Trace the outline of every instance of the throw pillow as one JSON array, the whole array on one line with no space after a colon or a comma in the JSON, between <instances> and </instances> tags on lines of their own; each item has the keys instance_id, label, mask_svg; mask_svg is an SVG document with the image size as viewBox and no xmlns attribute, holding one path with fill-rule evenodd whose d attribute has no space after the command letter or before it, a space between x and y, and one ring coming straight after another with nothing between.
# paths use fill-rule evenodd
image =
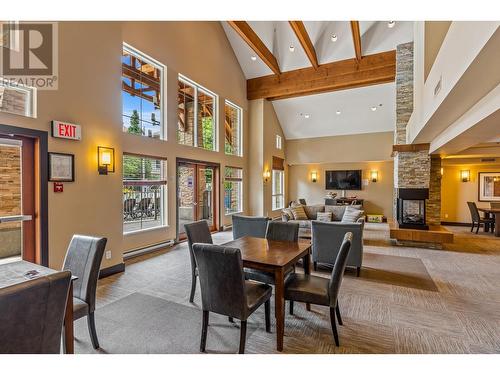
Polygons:
<instances>
[{"instance_id":1,"label":"throw pillow","mask_svg":"<svg viewBox=\"0 0 500 375\"><path fill-rule=\"evenodd\" d=\"M293 220L294 218L292 210L290 208L286 208L282 210L282 215L286 215L288 219L289 220Z\"/></svg>"},{"instance_id":2,"label":"throw pillow","mask_svg":"<svg viewBox=\"0 0 500 375\"><path fill-rule=\"evenodd\" d=\"M328 205L326 206L325 207L325 212L332 212L332 221L341 221L345 211L346 206L340 205Z\"/></svg>"},{"instance_id":3,"label":"throw pillow","mask_svg":"<svg viewBox=\"0 0 500 375\"><path fill-rule=\"evenodd\" d=\"M318 221L327 222L331 222L332 220L332 212L318 212L317 215L317 219Z\"/></svg>"},{"instance_id":4,"label":"throw pillow","mask_svg":"<svg viewBox=\"0 0 500 375\"><path fill-rule=\"evenodd\" d=\"M296 207L292 207L291 210L293 214L295 220L308 220L308 218L304 210L303 206L294 206Z\"/></svg>"},{"instance_id":5,"label":"throw pillow","mask_svg":"<svg viewBox=\"0 0 500 375\"><path fill-rule=\"evenodd\" d=\"M347 206L346 208L343 216L341 222L348 223L354 223L360 218L364 215L364 211L360 210L357 209L350 206Z\"/></svg>"}]
</instances>

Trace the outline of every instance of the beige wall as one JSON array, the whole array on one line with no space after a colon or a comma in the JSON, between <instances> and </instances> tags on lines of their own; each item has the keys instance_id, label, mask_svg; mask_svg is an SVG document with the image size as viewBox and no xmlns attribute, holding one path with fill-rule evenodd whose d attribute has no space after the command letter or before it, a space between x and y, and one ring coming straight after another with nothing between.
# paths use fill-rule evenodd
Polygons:
<instances>
[{"instance_id":1,"label":"beige wall","mask_svg":"<svg viewBox=\"0 0 500 375\"><path fill-rule=\"evenodd\" d=\"M317 204L324 203L324 198L327 191L325 188L325 170L349 170L362 169L362 180L368 180L368 185L363 185L361 191L346 191L346 196L351 196L355 195L360 198L365 199L364 206L365 212L369 214L382 214L392 219L393 175L393 161L382 161L380 162L335 163L311 164L294 165L289 167L289 197L292 201L303 197L308 204ZM378 171L378 181L375 183L371 182L370 173L373 169ZM318 178L316 183L311 182L311 172L317 171ZM340 197L341 191L333 190Z\"/></svg>"},{"instance_id":2,"label":"beige wall","mask_svg":"<svg viewBox=\"0 0 500 375\"><path fill-rule=\"evenodd\" d=\"M244 139L248 140L247 120L246 80L219 22L149 22L145 23L95 22L80 23L64 22L59 24L59 89L55 91L38 91L38 115L36 119L0 113L0 123L10 125L49 131L51 119L82 124L82 142L49 138L49 151L75 154L75 183L64 183L64 193L55 194L49 186L49 261L51 267L60 267L72 233L81 233L106 236L108 240L108 249L112 251L112 259L103 261L103 267L108 267L122 262L122 255L124 251L161 242L175 237L176 212L175 162L177 156L220 163L222 171L226 165L244 167L244 179L248 179L246 154L250 144L245 141L243 158L224 155L224 139L219 136L219 153L177 145L175 133L177 117L177 74L181 73L219 95L219 113L223 113L224 99L228 99L243 108ZM164 93L168 141L163 141L122 133L121 106L121 65L120 60L123 40L166 66L166 84ZM124 151L168 158L168 217L169 227L126 236L122 235L122 197L121 156ZM96 149L98 145L114 147L116 156L116 172L105 176L98 176L96 162ZM244 194L244 208L248 207L248 190L245 183ZM219 134L224 134L224 122L218 124ZM222 216L222 220L228 224L231 218Z\"/></svg>"},{"instance_id":3,"label":"beige wall","mask_svg":"<svg viewBox=\"0 0 500 375\"><path fill-rule=\"evenodd\" d=\"M373 133L353 135L337 136L289 140L287 142L286 158L289 165L311 163L330 163L355 162L379 160L392 160L391 156L394 132L382 132L380 133Z\"/></svg>"},{"instance_id":4,"label":"beige wall","mask_svg":"<svg viewBox=\"0 0 500 375\"><path fill-rule=\"evenodd\" d=\"M500 164L473 164L467 163L455 164L452 159L445 159L443 162L443 172L441 188L442 203L441 208L441 220L447 222L471 223L471 218L470 213L466 202L471 201L476 202L478 207L489 207L489 202L478 202L478 172L500 172ZM471 180L468 182L462 182L460 178L460 170L470 170Z\"/></svg>"}]
</instances>

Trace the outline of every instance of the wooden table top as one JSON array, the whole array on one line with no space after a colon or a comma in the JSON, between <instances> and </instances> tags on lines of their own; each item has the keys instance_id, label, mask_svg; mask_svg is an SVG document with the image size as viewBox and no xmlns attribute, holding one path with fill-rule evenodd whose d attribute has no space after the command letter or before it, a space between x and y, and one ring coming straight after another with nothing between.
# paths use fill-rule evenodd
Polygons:
<instances>
[{"instance_id":1,"label":"wooden table top","mask_svg":"<svg viewBox=\"0 0 500 375\"><path fill-rule=\"evenodd\" d=\"M303 256L310 250L311 244L305 241L294 242L282 241L274 241L263 238L245 236L235 240L225 243L223 246L231 247L240 249L242 258L243 262L244 261L277 267L284 267L296 261Z\"/></svg>"},{"instance_id":2,"label":"wooden table top","mask_svg":"<svg viewBox=\"0 0 500 375\"><path fill-rule=\"evenodd\" d=\"M22 261L18 261L0 264L0 288L4 288L9 286L18 284L32 280L41 277L56 273L61 271L56 270L26 261L20 260ZM78 279L75 275L70 278L74 281Z\"/></svg>"},{"instance_id":3,"label":"wooden table top","mask_svg":"<svg viewBox=\"0 0 500 375\"><path fill-rule=\"evenodd\" d=\"M479 211L491 213L500 213L500 208L478 208Z\"/></svg>"}]
</instances>

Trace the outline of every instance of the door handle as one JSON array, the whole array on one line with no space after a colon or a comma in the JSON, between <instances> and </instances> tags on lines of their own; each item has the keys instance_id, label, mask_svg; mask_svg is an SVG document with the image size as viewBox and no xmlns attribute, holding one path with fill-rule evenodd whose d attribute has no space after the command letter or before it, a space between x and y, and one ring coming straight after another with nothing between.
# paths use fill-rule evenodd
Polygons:
<instances>
[{"instance_id":1,"label":"door handle","mask_svg":"<svg viewBox=\"0 0 500 375\"><path fill-rule=\"evenodd\" d=\"M0 217L0 223L13 222L20 222L33 220L31 215L14 215L12 216L6 216Z\"/></svg>"}]
</instances>

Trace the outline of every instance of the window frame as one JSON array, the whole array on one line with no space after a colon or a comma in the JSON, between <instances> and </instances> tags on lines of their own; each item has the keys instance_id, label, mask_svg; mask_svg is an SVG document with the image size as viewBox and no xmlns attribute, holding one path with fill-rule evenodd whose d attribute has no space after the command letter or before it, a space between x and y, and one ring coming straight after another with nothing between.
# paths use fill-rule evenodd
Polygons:
<instances>
[{"instance_id":1,"label":"window frame","mask_svg":"<svg viewBox=\"0 0 500 375\"><path fill-rule=\"evenodd\" d=\"M184 146L191 147L195 147L203 150L210 151L219 152L219 146L218 144L219 134L218 126L219 122L219 112L218 107L219 101L219 97L217 94L203 86L190 79L179 72L178 76L178 80L193 87L195 92L194 101L194 118L193 122L194 126L193 131L193 145L189 145L185 144L179 142L177 135L178 129L176 125L176 140L177 144ZM212 150L204 148L198 145L198 92L199 90L203 91L205 95L213 96L214 99L213 108L213 120L214 132L213 130L214 137L213 144L214 146Z\"/></svg>"},{"instance_id":2,"label":"window frame","mask_svg":"<svg viewBox=\"0 0 500 375\"><path fill-rule=\"evenodd\" d=\"M284 185L285 179L285 171L280 169L273 169L272 172L272 209L273 211L286 208L285 207L285 183ZM277 193L275 189L275 173L279 173L280 175L281 185L280 183L281 188L281 192ZM279 207L275 206L275 197L277 197L278 196L282 196L282 201L283 203L281 207Z\"/></svg>"},{"instance_id":3,"label":"window frame","mask_svg":"<svg viewBox=\"0 0 500 375\"><path fill-rule=\"evenodd\" d=\"M159 61L148 55L142 52L128 43L124 42L122 44L122 54L124 50L125 51L130 54L134 55L140 59L150 63L160 70L160 116L161 120L160 131L160 136L159 140L168 141L167 121L166 123L167 115L166 107L165 86L165 77L167 73L167 67ZM140 136L146 138L157 139L156 138L145 135ZM122 119L124 114L123 107L123 98L122 101ZM123 79L123 70L122 72L121 79ZM132 135L138 135L137 133Z\"/></svg>"},{"instance_id":4,"label":"window frame","mask_svg":"<svg viewBox=\"0 0 500 375\"><path fill-rule=\"evenodd\" d=\"M238 124L239 130L238 143L238 147L239 153L235 154L226 153L225 147L226 145L226 137L224 137L224 151L225 155L235 156L239 157L243 157L243 108L226 99L225 101L225 105L224 110L225 111L226 106L232 107L233 108L237 110L238 114Z\"/></svg>"},{"instance_id":5,"label":"window frame","mask_svg":"<svg viewBox=\"0 0 500 375\"><path fill-rule=\"evenodd\" d=\"M225 216L231 216L235 214L239 214L243 212L243 168L239 167L229 166L229 165L224 167L224 182L236 182L240 184L239 194L238 201L238 210L233 212L226 212L227 208L225 204L226 200L226 189L224 189L224 210ZM241 171L241 178L230 178L229 181L228 180L225 173L227 168L237 169Z\"/></svg>"},{"instance_id":6,"label":"window frame","mask_svg":"<svg viewBox=\"0 0 500 375\"><path fill-rule=\"evenodd\" d=\"M127 185L125 184L123 163L125 159L125 156L140 158L145 159L149 159L155 162L159 160L163 165L162 171L163 177L157 185L162 185L162 190L160 198L161 200L161 224L157 226L128 231L125 231L124 209L124 205L122 201L122 234L126 236L144 232L162 229L169 228L168 205L168 177L167 170L168 166L167 159L162 157L142 154L123 152L122 155L122 200L123 198L123 190ZM141 185L136 183L137 186L146 186L146 184ZM146 180L140 180L137 182L144 181ZM134 182L134 180L130 180L130 182ZM133 187L133 184L128 185ZM155 182L153 179L151 182Z\"/></svg>"},{"instance_id":7,"label":"window frame","mask_svg":"<svg viewBox=\"0 0 500 375\"><path fill-rule=\"evenodd\" d=\"M281 135L277 134L276 133L275 142L275 148L279 150L282 150L282 139Z\"/></svg>"}]
</instances>

